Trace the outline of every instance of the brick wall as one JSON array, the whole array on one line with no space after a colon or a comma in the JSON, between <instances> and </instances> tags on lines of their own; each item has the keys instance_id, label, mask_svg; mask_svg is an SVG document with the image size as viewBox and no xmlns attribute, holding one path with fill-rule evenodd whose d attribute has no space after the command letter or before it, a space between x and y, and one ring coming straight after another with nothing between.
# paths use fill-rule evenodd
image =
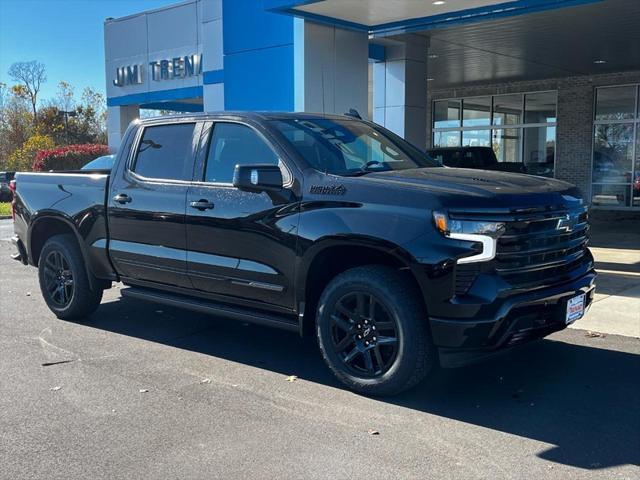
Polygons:
<instances>
[{"instance_id":1,"label":"brick wall","mask_svg":"<svg viewBox=\"0 0 640 480\"><path fill-rule=\"evenodd\" d=\"M588 76L576 76L543 80L476 85L428 91L428 106L427 111L428 125L432 127L432 101L438 99L527 92L532 91L557 90L558 96L555 173L556 178L568 181L577 185L583 192L586 198L590 198L594 95L595 87L600 86L634 83L640 83L640 71ZM431 145L432 137L429 133L427 143Z\"/></svg>"}]
</instances>

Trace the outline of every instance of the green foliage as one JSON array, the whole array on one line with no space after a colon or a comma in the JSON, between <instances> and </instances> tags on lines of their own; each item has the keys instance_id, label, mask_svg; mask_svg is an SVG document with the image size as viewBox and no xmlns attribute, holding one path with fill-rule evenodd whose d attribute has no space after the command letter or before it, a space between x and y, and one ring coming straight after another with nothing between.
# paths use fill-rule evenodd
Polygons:
<instances>
[{"instance_id":1,"label":"green foliage","mask_svg":"<svg viewBox=\"0 0 640 480\"><path fill-rule=\"evenodd\" d=\"M9 202L1 202L0 205L0 216L9 216L12 214L11 203Z\"/></svg>"},{"instance_id":2,"label":"green foliage","mask_svg":"<svg viewBox=\"0 0 640 480\"><path fill-rule=\"evenodd\" d=\"M8 170L19 171L30 171L33 164L39 151L55 147L55 143L48 135L35 134L28 138L25 143L21 147L17 149L9 156L6 167Z\"/></svg>"},{"instance_id":3,"label":"green foliage","mask_svg":"<svg viewBox=\"0 0 640 480\"><path fill-rule=\"evenodd\" d=\"M107 143L106 126L106 103L103 95L90 88L84 88L79 100L75 96L74 87L66 81L59 82L57 96L53 99L43 102L37 97L41 83L46 80L44 66L36 62L22 62L11 67L11 77L18 83L10 86L0 82L0 170L30 170L35 158L34 145L40 149L49 149L55 146L81 144L103 144ZM53 142L44 141L43 137ZM38 108L34 107L36 100Z\"/></svg>"}]
</instances>

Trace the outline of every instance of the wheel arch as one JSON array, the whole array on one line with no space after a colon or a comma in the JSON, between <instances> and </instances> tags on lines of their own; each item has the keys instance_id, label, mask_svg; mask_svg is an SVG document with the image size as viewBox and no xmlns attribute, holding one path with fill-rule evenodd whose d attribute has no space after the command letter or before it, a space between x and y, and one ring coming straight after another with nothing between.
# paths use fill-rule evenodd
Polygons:
<instances>
[{"instance_id":1,"label":"wheel arch","mask_svg":"<svg viewBox=\"0 0 640 480\"><path fill-rule=\"evenodd\" d=\"M415 267L417 263L410 253L394 243L382 240L359 236L345 236L324 238L314 243L304 254L299 265L296 277L296 293L300 306L301 323L300 328L301 333L309 333L314 326L317 303L322 292L328 283L337 275L349 269L364 265L385 265L401 272L410 280L420 295L420 300L426 308L422 285L425 280L419 273Z\"/></svg>"},{"instance_id":2,"label":"wheel arch","mask_svg":"<svg viewBox=\"0 0 640 480\"><path fill-rule=\"evenodd\" d=\"M48 239L56 235L71 234L75 240L83 259L86 273L92 288L98 288L97 281L90 268L90 265L86 249L83 241L79 234L75 225L72 220L59 212L50 212L44 211L35 215L30 223L27 235L28 240L27 247L27 252L31 265L38 267L39 258L42 250Z\"/></svg>"}]
</instances>

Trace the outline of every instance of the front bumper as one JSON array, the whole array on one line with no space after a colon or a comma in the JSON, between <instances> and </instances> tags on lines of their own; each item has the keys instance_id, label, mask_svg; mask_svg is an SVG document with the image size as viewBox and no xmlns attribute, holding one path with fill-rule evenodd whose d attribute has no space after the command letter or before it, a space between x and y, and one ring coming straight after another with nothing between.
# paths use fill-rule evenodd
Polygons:
<instances>
[{"instance_id":1,"label":"front bumper","mask_svg":"<svg viewBox=\"0 0 640 480\"><path fill-rule=\"evenodd\" d=\"M594 299L596 271L592 270L584 275L567 283L543 289L523 293L495 301L500 303L495 310L496 314L491 318L452 319L433 317L429 318L434 345L439 349L440 362L443 367L457 367L487 357L516 345L544 337L554 332L566 328L565 317L566 303L568 299L581 293L585 293L585 313Z\"/></svg>"}]
</instances>

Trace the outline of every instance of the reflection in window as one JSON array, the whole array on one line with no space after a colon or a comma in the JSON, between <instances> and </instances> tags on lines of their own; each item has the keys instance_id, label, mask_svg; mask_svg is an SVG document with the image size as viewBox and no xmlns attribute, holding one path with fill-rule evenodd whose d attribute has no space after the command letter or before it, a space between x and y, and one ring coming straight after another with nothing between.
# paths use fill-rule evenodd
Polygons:
<instances>
[{"instance_id":1,"label":"reflection in window","mask_svg":"<svg viewBox=\"0 0 640 480\"><path fill-rule=\"evenodd\" d=\"M593 163L593 183L606 183L631 184L631 179L634 129L634 124L601 124L595 126L594 152Z\"/></svg>"},{"instance_id":2,"label":"reflection in window","mask_svg":"<svg viewBox=\"0 0 640 480\"><path fill-rule=\"evenodd\" d=\"M491 101L491 97L476 97L478 98L463 99L463 127L469 127L488 126L490 123Z\"/></svg>"},{"instance_id":3,"label":"reflection in window","mask_svg":"<svg viewBox=\"0 0 640 480\"><path fill-rule=\"evenodd\" d=\"M462 146L491 146L490 130L469 130L463 131Z\"/></svg>"},{"instance_id":4,"label":"reflection in window","mask_svg":"<svg viewBox=\"0 0 640 480\"><path fill-rule=\"evenodd\" d=\"M544 126L542 127L529 127L524 129L524 143L523 160L527 169L527 173L535 175L550 177L554 177L555 140L556 142L556 128Z\"/></svg>"},{"instance_id":5,"label":"reflection in window","mask_svg":"<svg viewBox=\"0 0 640 480\"><path fill-rule=\"evenodd\" d=\"M628 207L630 198L630 190L628 185L606 184L595 184L592 188L592 205L603 206Z\"/></svg>"},{"instance_id":6,"label":"reflection in window","mask_svg":"<svg viewBox=\"0 0 640 480\"><path fill-rule=\"evenodd\" d=\"M525 95L525 123L551 123L556 122L557 92L539 92L537 93L530 93Z\"/></svg>"},{"instance_id":7,"label":"reflection in window","mask_svg":"<svg viewBox=\"0 0 640 480\"><path fill-rule=\"evenodd\" d=\"M146 178L153 178L179 180L191 180L193 167L192 158L193 153L192 140L195 124L191 123L151 126L144 129L143 136L138 147L134 168L134 172Z\"/></svg>"},{"instance_id":8,"label":"reflection in window","mask_svg":"<svg viewBox=\"0 0 640 480\"><path fill-rule=\"evenodd\" d=\"M635 114L636 98L636 86L632 85L630 86L611 87L603 88L598 88L596 92L596 111L595 120L621 120L634 118Z\"/></svg>"},{"instance_id":9,"label":"reflection in window","mask_svg":"<svg viewBox=\"0 0 640 480\"><path fill-rule=\"evenodd\" d=\"M460 100L443 100L443 101L434 101L434 124L436 128L443 128L460 127Z\"/></svg>"},{"instance_id":10,"label":"reflection in window","mask_svg":"<svg viewBox=\"0 0 640 480\"><path fill-rule=\"evenodd\" d=\"M523 98L522 94L512 94L510 95L501 95L493 97L493 125L516 125L521 123L522 107Z\"/></svg>"},{"instance_id":11,"label":"reflection in window","mask_svg":"<svg viewBox=\"0 0 640 480\"><path fill-rule=\"evenodd\" d=\"M497 158L498 162L520 162L521 144L520 129L498 129L493 131L493 137L492 146Z\"/></svg>"},{"instance_id":12,"label":"reflection in window","mask_svg":"<svg viewBox=\"0 0 640 480\"><path fill-rule=\"evenodd\" d=\"M223 122L215 124L210 142L204 178L205 182L224 183L231 183L236 165L264 164L273 165L279 165L279 158L267 143L253 130L249 127L241 124Z\"/></svg>"},{"instance_id":13,"label":"reflection in window","mask_svg":"<svg viewBox=\"0 0 640 480\"><path fill-rule=\"evenodd\" d=\"M434 136L433 147L456 147L460 146L460 138L461 136L459 131L435 131Z\"/></svg>"}]
</instances>

